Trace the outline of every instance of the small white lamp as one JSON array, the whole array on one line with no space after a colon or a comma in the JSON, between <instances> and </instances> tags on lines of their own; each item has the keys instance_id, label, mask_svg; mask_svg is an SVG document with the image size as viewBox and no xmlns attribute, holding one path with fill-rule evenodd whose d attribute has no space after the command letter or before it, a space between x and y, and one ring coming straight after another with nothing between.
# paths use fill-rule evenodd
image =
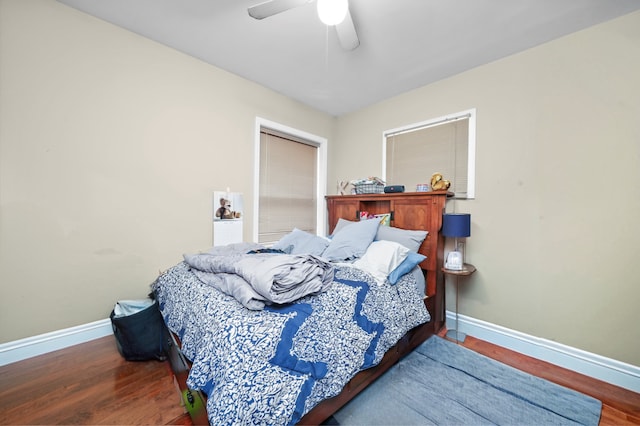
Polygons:
<instances>
[{"instance_id":1,"label":"small white lamp","mask_svg":"<svg viewBox=\"0 0 640 426\"><path fill-rule=\"evenodd\" d=\"M455 238L454 250L448 253L445 263L445 268L451 270L459 271L463 270L465 260L464 257L464 252L459 250L458 238L465 238L470 236L470 214L460 213L443 214L443 223L442 234L446 237L451 237Z\"/></svg>"}]
</instances>

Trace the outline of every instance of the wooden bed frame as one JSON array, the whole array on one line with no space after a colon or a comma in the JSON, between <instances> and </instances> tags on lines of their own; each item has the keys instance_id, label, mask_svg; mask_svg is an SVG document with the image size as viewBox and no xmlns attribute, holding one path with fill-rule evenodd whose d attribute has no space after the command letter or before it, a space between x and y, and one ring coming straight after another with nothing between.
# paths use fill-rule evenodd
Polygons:
<instances>
[{"instance_id":1,"label":"wooden bed frame","mask_svg":"<svg viewBox=\"0 0 640 426\"><path fill-rule=\"evenodd\" d=\"M339 395L323 401L301 418L299 425L316 425L322 423L407 354L433 334L437 334L444 325L445 319L444 280L442 272L444 239L441 233L442 219L447 198L452 195L446 191L434 191L418 193L369 194L338 196L327 196L329 232L332 232L340 218L353 221L359 220L360 212L365 211L371 214L391 213L391 226L403 229L428 231L427 237L418 251L428 258L420 264L425 274L426 287L425 304L431 315L431 321L411 330L394 346L386 353L378 365L360 372L347 383ZM180 391L183 405L190 415L194 425L207 425L206 398L201 392L189 389L186 385L190 364L179 349L179 342L173 334L170 346L169 358L176 384Z\"/></svg>"}]
</instances>

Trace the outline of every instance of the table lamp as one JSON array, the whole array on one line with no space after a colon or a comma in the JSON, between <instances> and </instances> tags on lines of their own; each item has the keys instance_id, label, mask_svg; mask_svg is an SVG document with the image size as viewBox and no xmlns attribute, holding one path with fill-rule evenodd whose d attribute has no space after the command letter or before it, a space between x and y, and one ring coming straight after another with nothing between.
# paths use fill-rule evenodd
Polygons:
<instances>
[{"instance_id":1,"label":"table lamp","mask_svg":"<svg viewBox=\"0 0 640 426\"><path fill-rule=\"evenodd\" d=\"M464 252L459 250L458 238L465 238L470 236L470 214L462 213L449 213L443 215L443 221L442 234L446 237L451 237L455 238L454 250L448 253L445 263L445 268L452 270L461 271L465 261L464 256Z\"/></svg>"}]
</instances>

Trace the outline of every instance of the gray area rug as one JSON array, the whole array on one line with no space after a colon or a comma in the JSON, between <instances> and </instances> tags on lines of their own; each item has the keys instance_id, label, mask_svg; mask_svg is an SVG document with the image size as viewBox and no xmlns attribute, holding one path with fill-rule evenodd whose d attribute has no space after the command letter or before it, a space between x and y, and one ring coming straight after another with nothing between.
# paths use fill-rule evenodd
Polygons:
<instances>
[{"instance_id":1,"label":"gray area rug","mask_svg":"<svg viewBox=\"0 0 640 426\"><path fill-rule=\"evenodd\" d=\"M598 425L602 403L596 399L522 372L439 337L433 336L425 342L333 416L333 424L348 425L485 425L489 424L510 425Z\"/></svg>"}]
</instances>

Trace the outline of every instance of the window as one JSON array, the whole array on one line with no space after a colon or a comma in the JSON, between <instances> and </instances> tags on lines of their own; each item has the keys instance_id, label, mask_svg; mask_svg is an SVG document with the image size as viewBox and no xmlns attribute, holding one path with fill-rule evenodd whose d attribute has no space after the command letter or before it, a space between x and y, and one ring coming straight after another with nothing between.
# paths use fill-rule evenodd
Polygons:
<instances>
[{"instance_id":1,"label":"window","mask_svg":"<svg viewBox=\"0 0 640 426\"><path fill-rule=\"evenodd\" d=\"M256 141L256 195L254 227L254 241L268 245L275 242L295 228L319 235L324 234L326 217L324 206L326 171L326 140L306 133L258 118Z\"/></svg>"},{"instance_id":2,"label":"window","mask_svg":"<svg viewBox=\"0 0 640 426\"><path fill-rule=\"evenodd\" d=\"M383 165L385 172L385 179L388 185L403 184L409 191L413 191L418 183L428 183L432 174L438 171L451 182L450 191L454 192L457 198L474 198L475 194L475 109L387 131L384 135Z\"/></svg>"}]
</instances>

